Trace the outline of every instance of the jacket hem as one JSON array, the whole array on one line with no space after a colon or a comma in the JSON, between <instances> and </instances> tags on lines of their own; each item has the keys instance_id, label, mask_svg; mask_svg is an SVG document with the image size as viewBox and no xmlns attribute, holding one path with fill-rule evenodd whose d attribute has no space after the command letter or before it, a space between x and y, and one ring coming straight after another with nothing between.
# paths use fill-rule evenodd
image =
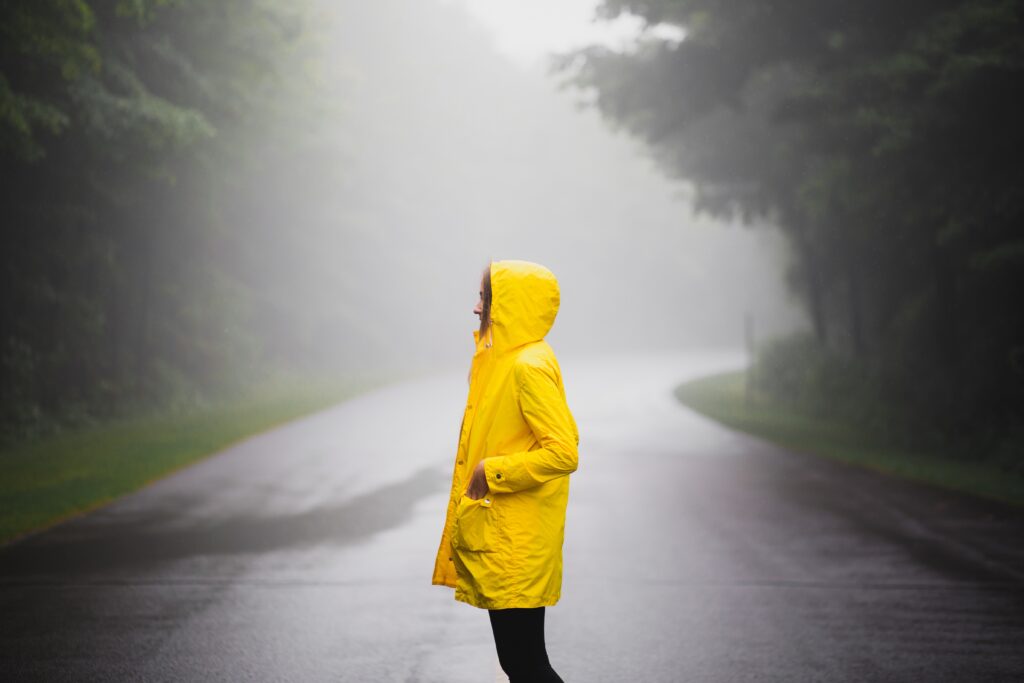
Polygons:
<instances>
[{"instance_id":1,"label":"jacket hem","mask_svg":"<svg viewBox=\"0 0 1024 683\"><path fill-rule=\"evenodd\" d=\"M520 596L504 600L497 600L475 599L456 589L455 600L482 609L492 610L511 609L525 609L555 606L560 598L560 594L541 598L527 598Z\"/></svg>"}]
</instances>

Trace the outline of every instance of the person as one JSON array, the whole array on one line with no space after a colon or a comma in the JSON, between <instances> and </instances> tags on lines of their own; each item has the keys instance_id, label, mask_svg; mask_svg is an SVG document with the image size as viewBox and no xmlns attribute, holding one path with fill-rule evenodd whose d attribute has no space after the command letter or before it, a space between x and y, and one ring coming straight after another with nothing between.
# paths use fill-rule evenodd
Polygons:
<instances>
[{"instance_id":1,"label":"person","mask_svg":"<svg viewBox=\"0 0 1024 683\"><path fill-rule=\"evenodd\" d=\"M446 519L433 574L433 584L455 588L455 599L488 611L499 662L512 683L540 683L563 681L550 665L544 638L544 609L557 603L561 595L563 538L570 474L577 470L579 433L566 401L560 367L551 346L544 340L559 310L560 292L556 277L544 266L524 261L493 261L483 274L479 300L473 312L480 317L479 329L473 331L476 348L469 374L469 391L460 431Z\"/></svg>"}]
</instances>

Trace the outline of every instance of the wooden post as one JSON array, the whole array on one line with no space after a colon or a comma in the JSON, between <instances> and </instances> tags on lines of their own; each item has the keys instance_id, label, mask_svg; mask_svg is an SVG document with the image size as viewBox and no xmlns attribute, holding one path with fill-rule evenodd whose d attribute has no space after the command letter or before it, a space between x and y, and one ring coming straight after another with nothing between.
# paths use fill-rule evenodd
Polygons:
<instances>
[{"instance_id":1,"label":"wooden post","mask_svg":"<svg viewBox=\"0 0 1024 683\"><path fill-rule=\"evenodd\" d=\"M752 402L752 389L755 357L754 352L755 341L754 332L754 319L752 314L748 310L744 314L744 331L747 356L747 368L746 373L744 398L745 406L749 409Z\"/></svg>"}]
</instances>

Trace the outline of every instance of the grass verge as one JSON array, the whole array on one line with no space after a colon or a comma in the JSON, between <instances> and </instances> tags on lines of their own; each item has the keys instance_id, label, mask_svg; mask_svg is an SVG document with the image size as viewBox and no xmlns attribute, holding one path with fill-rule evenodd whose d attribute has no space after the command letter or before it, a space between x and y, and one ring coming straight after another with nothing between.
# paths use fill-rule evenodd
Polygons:
<instances>
[{"instance_id":1,"label":"grass verge","mask_svg":"<svg viewBox=\"0 0 1024 683\"><path fill-rule=\"evenodd\" d=\"M752 395L747 399L744 371L737 371L715 375L684 383L676 388L675 395L679 401L698 412L732 428L758 436L790 449L826 457L939 487L961 491L1017 505L1024 505L1024 481L993 465L954 459L931 453L912 452L889 447L874 440L852 425L802 414L763 395Z\"/></svg>"},{"instance_id":2,"label":"grass verge","mask_svg":"<svg viewBox=\"0 0 1024 683\"><path fill-rule=\"evenodd\" d=\"M14 445L0 451L0 545L93 509L214 453L239 440L339 402L372 386L369 382L345 384L324 382L277 381L241 397L187 412L131 418Z\"/></svg>"}]
</instances>

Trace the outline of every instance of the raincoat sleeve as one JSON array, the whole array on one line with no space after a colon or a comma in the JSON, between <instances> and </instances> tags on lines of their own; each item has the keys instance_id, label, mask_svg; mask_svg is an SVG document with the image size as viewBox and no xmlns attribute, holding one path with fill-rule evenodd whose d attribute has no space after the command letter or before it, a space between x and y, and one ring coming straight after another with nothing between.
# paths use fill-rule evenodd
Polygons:
<instances>
[{"instance_id":1,"label":"raincoat sleeve","mask_svg":"<svg viewBox=\"0 0 1024 683\"><path fill-rule=\"evenodd\" d=\"M556 370L544 364L523 363L516 366L515 375L521 412L537 441L539 447L531 450L483 459L486 478L489 488L496 493L510 493L533 487L574 472L578 463L578 432L557 378Z\"/></svg>"}]
</instances>

